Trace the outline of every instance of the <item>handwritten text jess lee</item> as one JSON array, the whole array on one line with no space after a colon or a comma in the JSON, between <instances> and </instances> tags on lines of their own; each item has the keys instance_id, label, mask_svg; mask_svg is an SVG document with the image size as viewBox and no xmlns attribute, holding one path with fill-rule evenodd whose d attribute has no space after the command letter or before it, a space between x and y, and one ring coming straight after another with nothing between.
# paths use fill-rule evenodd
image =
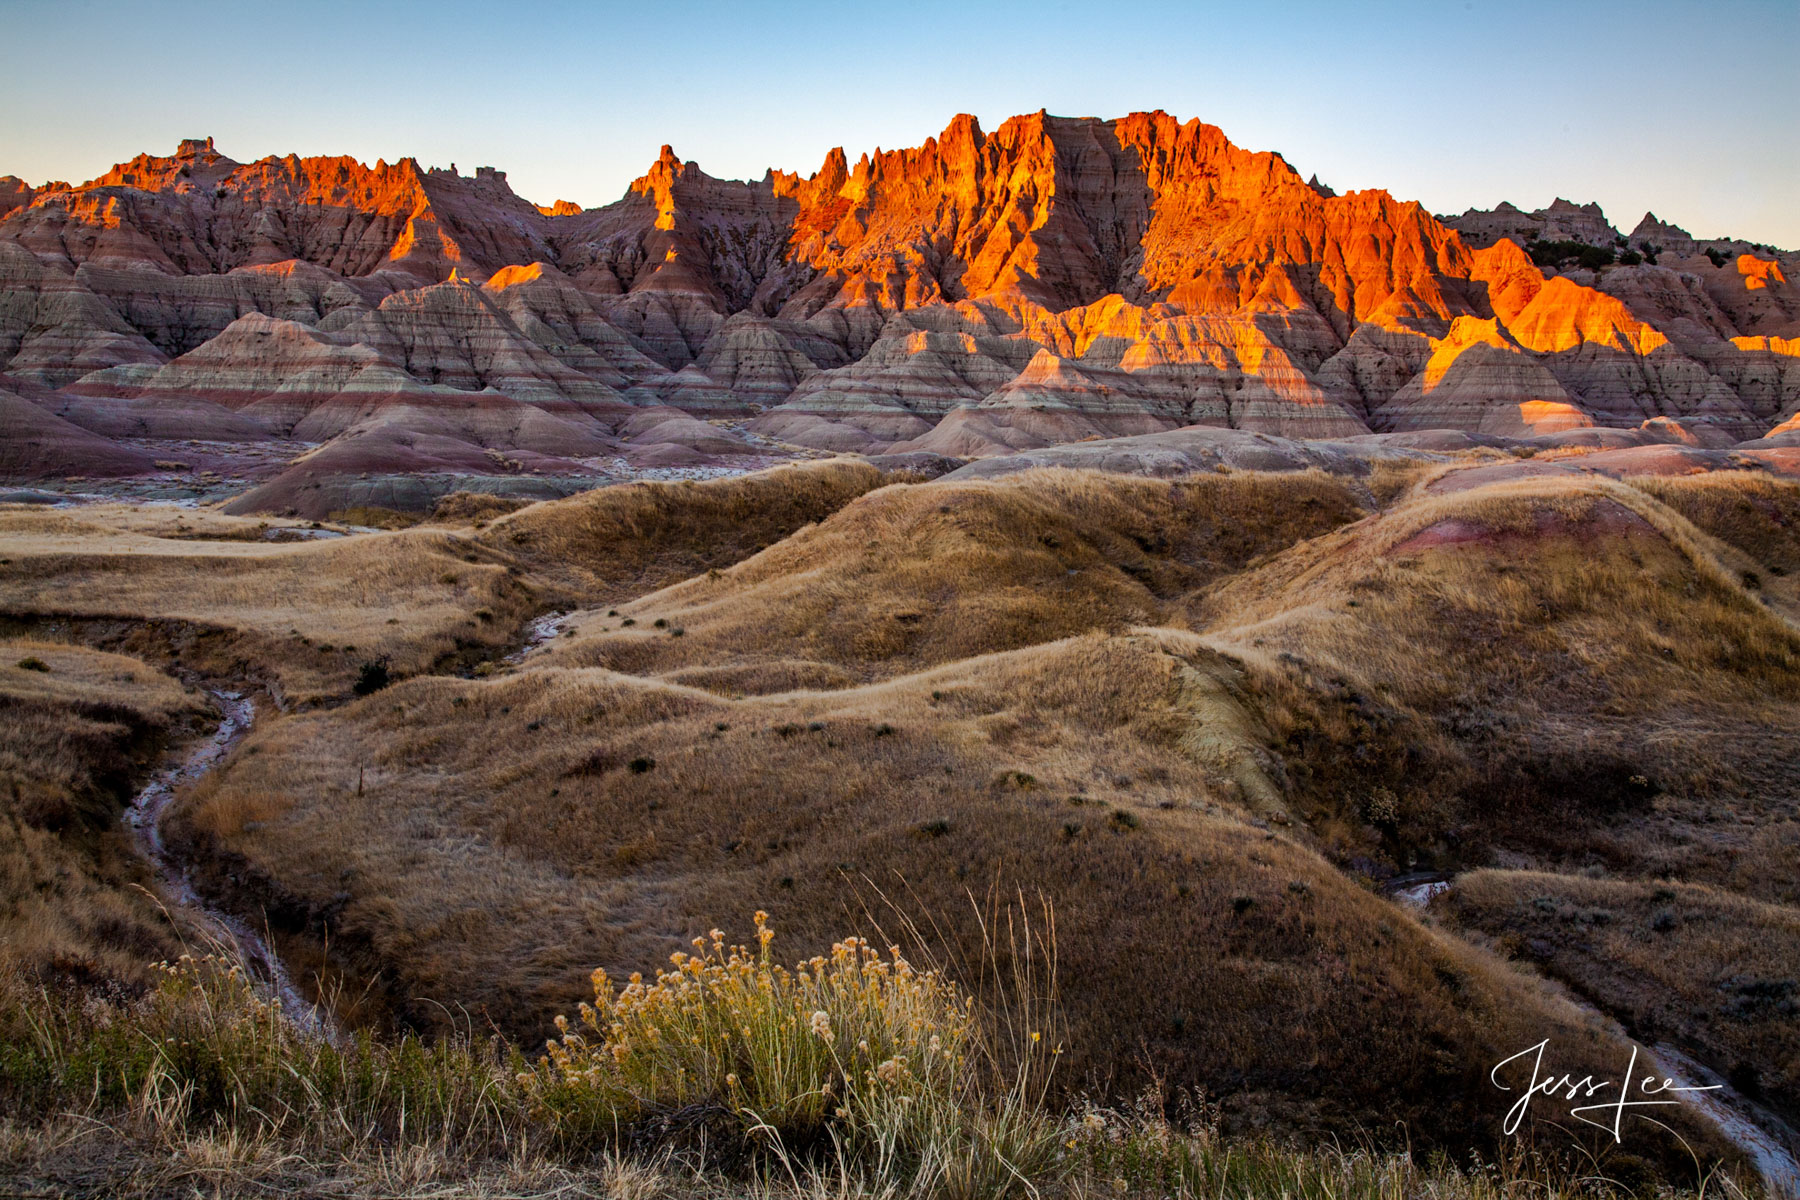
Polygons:
<instances>
[{"instance_id":1,"label":"handwritten text jess lee","mask_svg":"<svg viewBox=\"0 0 1800 1200\"><path fill-rule=\"evenodd\" d=\"M1677 1086L1674 1080L1648 1075L1633 1081L1638 1049L1634 1045L1622 1083L1595 1079L1590 1075L1578 1080L1569 1075L1547 1076L1543 1074L1543 1056L1548 1044L1546 1039L1496 1064L1490 1074L1490 1081L1501 1090L1515 1090L1499 1080L1500 1072L1509 1064L1529 1057L1532 1065L1531 1081L1525 1092L1508 1112L1502 1131L1508 1135L1515 1133L1524 1119L1535 1096L1561 1094L1564 1099L1590 1099L1607 1089L1618 1088L1618 1097L1607 1102L1570 1108L1570 1115L1583 1122L1608 1131L1618 1143L1625 1110L1678 1105L1678 1098L1632 1100L1634 1082L1643 1097L1666 1096L1672 1093L1714 1090L1718 1087ZM1589 1117L1589 1113L1611 1113L1610 1121Z\"/></svg>"}]
</instances>

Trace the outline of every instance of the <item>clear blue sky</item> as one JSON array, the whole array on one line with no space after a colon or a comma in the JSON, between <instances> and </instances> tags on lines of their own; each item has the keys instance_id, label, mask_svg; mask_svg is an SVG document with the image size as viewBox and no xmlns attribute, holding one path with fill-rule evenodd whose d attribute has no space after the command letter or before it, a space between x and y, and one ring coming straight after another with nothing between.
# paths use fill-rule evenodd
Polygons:
<instances>
[{"instance_id":1,"label":"clear blue sky","mask_svg":"<svg viewBox=\"0 0 1800 1200\"><path fill-rule=\"evenodd\" d=\"M1245 0L1235 3L930 0L914 4L639 2L579 4L524 0L270 4L249 0L0 0L0 174L82 181L144 149L167 154L179 137L214 134L221 150L241 160L291 151L503 168L518 192L539 203L565 197L589 206L614 200L666 142L719 177L759 177L767 166L811 172L834 144L849 151L916 144L966 110L989 129L1018 111L1107 116L1156 107L1219 125L1241 146L1275 150L1338 189L1382 187L1441 213L1508 200L1535 209L1557 196L1598 202L1627 230L1647 208L1701 236L1733 235L1800 249L1800 0L1495 3L1484 0Z\"/></svg>"}]
</instances>

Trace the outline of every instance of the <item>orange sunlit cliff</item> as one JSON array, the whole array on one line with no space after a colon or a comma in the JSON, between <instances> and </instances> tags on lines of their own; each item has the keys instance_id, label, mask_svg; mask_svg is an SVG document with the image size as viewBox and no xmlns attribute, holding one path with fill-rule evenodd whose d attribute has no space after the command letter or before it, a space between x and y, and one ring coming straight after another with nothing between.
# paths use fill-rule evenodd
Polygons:
<instances>
[{"instance_id":1,"label":"orange sunlit cliff","mask_svg":"<svg viewBox=\"0 0 1800 1200\"><path fill-rule=\"evenodd\" d=\"M1634 233L1652 261L1612 254L1625 243L1595 206L1438 216L1377 190L1337 195L1272 153L1242 150L1215 127L1154 112L1105 121L1037 113L985 130L965 115L917 148L829 154L811 175L773 171L754 183L715 179L668 147L617 203L597 208L523 201L500 172L288 156L238 164L205 140L188 140L170 157L140 156L79 187L11 185L0 225L0 370L22 385L108 402L217 404L285 435L338 433L378 412L448 411L488 447L524 422L538 432L523 447L550 456L633 444L647 408L685 418L745 420L745 434L793 447L874 452L955 444L964 457L1087 437L1129 436L1200 424L1308 438L1439 428L1514 435L1590 426L1636 429L1671 421L1711 444L1758 438L1800 410L1800 374L1776 347L1800 335L1800 298L1778 253L1738 243L1702 243L1648 215ZM1540 235L1592 239L1608 265L1541 262Z\"/></svg>"}]
</instances>

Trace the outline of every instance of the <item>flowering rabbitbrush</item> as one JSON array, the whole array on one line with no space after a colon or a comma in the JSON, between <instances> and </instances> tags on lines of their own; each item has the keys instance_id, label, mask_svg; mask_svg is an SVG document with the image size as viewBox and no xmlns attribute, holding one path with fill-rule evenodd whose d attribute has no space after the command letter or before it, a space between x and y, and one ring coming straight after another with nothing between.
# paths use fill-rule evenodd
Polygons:
<instances>
[{"instance_id":1,"label":"flowering rabbitbrush","mask_svg":"<svg viewBox=\"0 0 1800 1200\"><path fill-rule=\"evenodd\" d=\"M602 970L593 973L594 1003L579 1006L580 1029L563 1017L536 1068L519 1079L539 1104L609 1126L692 1105L717 1105L751 1128L787 1132L810 1131L835 1121L852 1127L886 1124L896 1109L961 1099L970 1085L974 1026L971 1000L939 971L915 969L895 946L884 957L863 938L848 938L791 970L772 961L767 913L756 913L757 947L727 946L721 931L694 940L695 954L677 952L650 983L637 973L619 990Z\"/></svg>"}]
</instances>

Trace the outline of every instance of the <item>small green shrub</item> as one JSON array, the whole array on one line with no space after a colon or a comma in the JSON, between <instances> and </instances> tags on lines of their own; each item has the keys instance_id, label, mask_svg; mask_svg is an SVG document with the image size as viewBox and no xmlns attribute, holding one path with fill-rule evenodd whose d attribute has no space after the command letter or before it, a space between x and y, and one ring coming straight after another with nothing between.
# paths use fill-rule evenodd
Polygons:
<instances>
[{"instance_id":1,"label":"small green shrub","mask_svg":"<svg viewBox=\"0 0 1800 1200\"><path fill-rule=\"evenodd\" d=\"M1527 244L1526 249L1533 262L1540 267L1557 267L1573 262L1586 270L1597 270L1615 261L1615 252L1610 248L1593 246L1579 241L1533 240Z\"/></svg>"},{"instance_id":2,"label":"small green shrub","mask_svg":"<svg viewBox=\"0 0 1800 1200\"><path fill-rule=\"evenodd\" d=\"M43 660L35 656L28 656L15 663L18 669L45 673L49 673L51 669Z\"/></svg>"}]
</instances>

